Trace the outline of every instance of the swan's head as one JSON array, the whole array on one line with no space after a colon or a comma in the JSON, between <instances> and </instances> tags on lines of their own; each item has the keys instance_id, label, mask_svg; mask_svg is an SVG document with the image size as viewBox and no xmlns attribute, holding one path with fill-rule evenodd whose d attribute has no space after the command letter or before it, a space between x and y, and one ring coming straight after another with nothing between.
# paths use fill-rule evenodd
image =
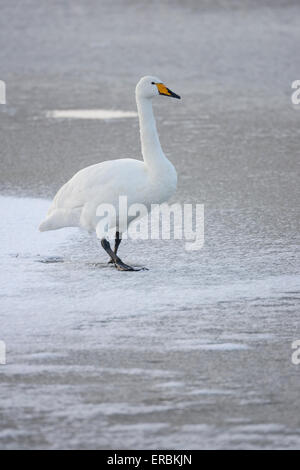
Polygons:
<instances>
[{"instance_id":1,"label":"swan's head","mask_svg":"<svg viewBox=\"0 0 300 470\"><path fill-rule=\"evenodd\" d=\"M145 98L150 99L160 95L167 96L175 98L180 99L180 96L176 94L169 89L164 84L159 78L151 76L146 76L141 78L136 87L136 96L139 98Z\"/></svg>"}]
</instances>

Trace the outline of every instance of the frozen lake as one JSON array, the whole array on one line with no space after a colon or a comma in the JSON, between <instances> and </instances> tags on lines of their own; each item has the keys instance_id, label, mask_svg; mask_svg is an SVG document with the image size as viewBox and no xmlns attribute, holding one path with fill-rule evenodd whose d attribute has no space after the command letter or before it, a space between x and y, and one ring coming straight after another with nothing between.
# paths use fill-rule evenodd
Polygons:
<instances>
[{"instance_id":1,"label":"frozen lake","mask_svg":"<svg viewBox=\"0 0 300 470\"><path fill-rule=\"evenodd\" d=\"M0 339L7 343L7 364L0 367L0 449L171 448L300 449L299 366L291 364L292 342L300 338L299 173L300 114L290 105L291 82L299 77L298 63L290 58L300 38L298 21L300 8L294 1L238 1L196 2L152 3L142 8L138 2L123 2L122 16L118 2L52 2L47 5L31 0L23 7L14 8L13 2L2 1L0 21L0 48L0 78L7 82L8 105L0 107L0 260ZM122 273L107 265L107 257L95 238L75 229L40 234L37 229L56 190L80 168L104 160L129 156L140 158L138 127L133 91L138 77L149 73L159 75L171 89L183 96L181 103L163 98L154 105L163 148L178 170L179 186L173 201L205 204L205 245L200 252L186 252L183 241L123 241L120 252L125 262L148 266L148 272Z\"/></svg>"},{"instance_id":2,"label":"frozen lake","mask_svg":"<svg viewBox=\"0 0 300 470\"><path fill-rule=\"evenodd\" d=\"M121 249L132 263L147 260L150 272L121 273L106 264L107 258L96 240L74 229L40 234L36 229L50 202L44 200L0 197L0 216L11 229L1 226L1 336L7 343L7 365L1 367L1 424L0 439L3 447L66 447L173 448L226 447L245 448L276 446L287 448L299 447L300 437L296 408L298 398L299 370L291 362L291 343L299 334L299 275L274 273L262 268L275 261L283 247L263 248L250 254L239 244L216 237L213 255L209 250L197 255L184 252L181 242L138 242L126 241ZM255 265L260 274L253 277Z\"/></svg>"}]
</instances>

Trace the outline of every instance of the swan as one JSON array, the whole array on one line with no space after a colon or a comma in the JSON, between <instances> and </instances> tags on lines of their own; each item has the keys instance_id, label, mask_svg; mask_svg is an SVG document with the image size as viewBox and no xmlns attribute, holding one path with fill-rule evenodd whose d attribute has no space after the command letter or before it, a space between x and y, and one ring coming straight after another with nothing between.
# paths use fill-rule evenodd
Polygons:
<instances>
[{"instance_id":1,"label":"swan","mask_svg":"<svg viewBox=\"0 0 300 470\"><path fill-rule=\"evenodd\" d=\"M165 86L161 80L152 76L146 76L141 78L136 87L136 100L139 119L141 146L143 161L128 158L106 161L84 168L74 175L58 192L53 201L46 218L41 224L39 228L41 232L60 229L66 227L81 227L91 232L95 231L104 249L110 257L110 261L119 271L136 271L147 268L136 268L125 263L116 255L122 239L122 234L118 220L111 224L109 230L115 232L115 245L112 251L107 235L99 227L96 211L100 204L110 204L117 208L120 195L127 196L128 206L135 203L142 203L150 210L152 204L160 204L168 200L176 192L177 180L177 174L174 167L164 154L160 143L152 106L152 99L158 96L166 96L181 99L178 95ZM128 225L136 218L134 217L127 220Z\"/></svg>"}]
</instances>

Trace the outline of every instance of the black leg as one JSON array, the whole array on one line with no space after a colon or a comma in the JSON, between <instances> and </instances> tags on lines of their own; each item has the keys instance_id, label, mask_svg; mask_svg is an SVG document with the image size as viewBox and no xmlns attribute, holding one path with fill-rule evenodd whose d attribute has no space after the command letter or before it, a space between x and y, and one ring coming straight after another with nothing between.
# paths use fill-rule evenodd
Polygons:
<instances>
[{"instance_id":1,"label":"black leg","mask_svg":"<svg viewBox=\"0 0 300 470\"><path fill-rule=\"evenodd\" d=\"M144 268L135 268L131 266L125 264L115 253L112 249L111 250L110 244L104 237L101 241L101 245L111 258L117 269L121 271L139 271L143 269Z\"/></svg>"},{"instance_id":2,"label":"black leg","mask_svg":"<svg viewBox=\"0 0 300 470\"><path fill-rule=\"evenodd\" d=\"M120 234L117 230L115 237L115 245L114 252L116 256L117 254L117 252L120 244L122 240L122 234ZM114 263L113 258L112 260L112 257L108 263L110 264Z\"/></svg>"},{"instance_id":3,"label":"black leg","mask_svg":"<svg viewBox=\"0 0 300 470\"><path fill-rule=\"evenodd\" d=\"M116 234L115 243L115 247L114 251L116 255L120 244L122 240L122 236L117 230Z\"/></svg>"}]
</instances>

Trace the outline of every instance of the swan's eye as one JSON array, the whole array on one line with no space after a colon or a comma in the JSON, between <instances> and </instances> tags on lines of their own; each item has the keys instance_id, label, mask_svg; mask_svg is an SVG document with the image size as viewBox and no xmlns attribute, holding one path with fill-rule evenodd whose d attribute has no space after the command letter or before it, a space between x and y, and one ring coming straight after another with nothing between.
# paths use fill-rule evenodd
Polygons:
<instances>
[{"instance_id":1,"label":"swan's eye","mask_svg":"<svg viewBox=\"0 0 300 470\"><path fill-rule=\"evenodd\" d=\"M151 82L151 84L155 85L155 82Z\"/></svg>"}]
</instances>

